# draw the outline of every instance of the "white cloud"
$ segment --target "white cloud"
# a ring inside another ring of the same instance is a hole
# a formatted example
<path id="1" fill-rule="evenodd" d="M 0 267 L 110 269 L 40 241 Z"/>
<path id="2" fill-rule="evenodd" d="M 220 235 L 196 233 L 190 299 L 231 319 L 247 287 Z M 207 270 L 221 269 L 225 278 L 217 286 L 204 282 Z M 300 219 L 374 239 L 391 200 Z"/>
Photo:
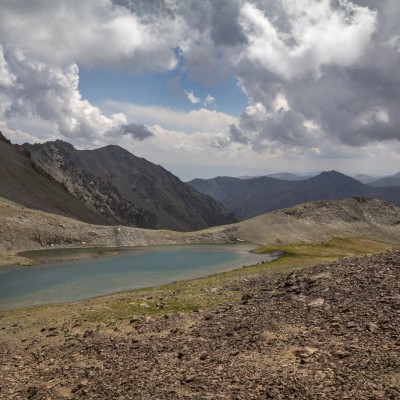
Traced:
<path id="1" fill-rule="evenodd" d="M 82 99 L 78 89 L 79 77 L 77 64 L 71 64 L 65 67 L 50 66 L 37 60 L 27 57 L 23 51 L 19 49 L 9 49 L 6 53 L 7 64 L 14 77 L 14 84 L 7 87 L 5 91 L 6 100 L 4 104 L 3 113 L 10 122 L 21 127 L 26 125 L 26 118 L 34 125 L 51 124 L 52 128 L 65 138 L 76 143 L 94 145 L 109 140 L 113 136 L 122 132 L 123 126 L 127 123 L 126 118 L 122 113 L 115 113 L 109 117 L 105 116 L 99 108 L 93 106 L 86 100 Z"/>
<path id="2" fill-rule="evenodd" d="M 4 57 L 3 50 L 3 46 L 0 45 L 0 86 L 7 87 L 11 86 L 14 82 L 16 77 L 12 75 L 9 70 L 8 65 Z"/>
<path id="3" fill-rule="evenodd" d="M 155 13 L 142 17 L 121 6 L 117 6 L 110 0 L 70 0 L 66 2 L 62 0 L 40 1 L 7 0 L 2 2 L 0 16 L 0 38 L 2 42 L 29 50 L 30 56 L 50 64 L 65 65 L 72 63 L 84 64 L 90 66 L 104 64 L 124 66 L 130 70 L 141 70 L 148 69 L 158 71 L 170 70 L 175 67 L 177 62 L 173 49 L 184 35 L 185 26 L 179 17 L 159 16 Z"/>
<path id="4" fill-rule="evenodd" d="M 112 112 L 119 110 L 124 113 L 130 122 L 143 123 L 148 126 L 155 125 L 160 125 L 166 129 L 180 131 L 190 133 L 198 131 L 201 132 L 218 133 L 227 130 L 228 126 L 239 122 L 238 118 L 225 113 L 203 108 L 187 112 L 177 111 L 165 108 L 154 106 L 143 106 L 131 103 L 118 102 L 109 100 L 104 106 Z"/>
<path id="5" fill-rule="evenodd" d="M 193 91 L 186 91 L 186 90 L 184 91 L 188 99 L 192 104 L 196 104 L 200 103 L 201 100 L 193 94 Z"/>
<path id="6" fill-rule="evenodd" d="M 38 140 L 62 137 L 82 147 L 90 147 L 120 140 L 134 151 L 156 161 L 161 157 L 171 163 L 183 158 L 187 161 L 245 167 L 253 164 L 270 168 L 271 159 L 276 167 L 292 160 L 294 168 L 329 165 L 322 158 L 344 160 L 347 167 L 354 160 L 378 160 L 377 169 L 387 162 L 383 153 L 396 154 L 400 151 L 394 144 L 399 140 L 400 56 L 400 9 L 398 0 L 318 0 L 227 0 L 143 1 L 107 0 L 2 0 L 0 7 L 0 118 L 7 123 L 1 126 L 20 140 L 32 133 Z M 183 73 L 181 82 L 193 81 L 211 85 L 234 73 L 250 102 L 240 119 L 214 110 L 216 99 L 210 94 L 203 98 L 187 90 L 186 97 L 199 109 L 188 112 L 109 101 L 99 108 L 82 98 L 78 88 L 78 65 L 135 72 L 146 71 L 166 72 L 175 68 L 173 76 Z"/>
<path id="7" fill-rule="evenodd" d="M 310 73 L 318 76 L 323 66 L 332 64 L 347 67 L 357 62 L 364 53 L 376 26 L 376 12 L 372 11 L 365 7 L 357 6 L 350 2 L 342 3 L 346 7 L 338 8 L 333 8 L 330 0 L 322 0 L 318 2 L 311 0 L 303 0 L 294 2 L 290 0 L 281 0 L 290 22 L 290 33 L 280 30 L 263 11 L 249 3 L 245 3 L 242 8 L 240 21 L 247 38 L 249 45 L 240 58 L 259 65 L 269 71 L 284 79 L 290 79 Z"/>
<path id="8" fill-rule="evenodd" d="M 203 105 L 206 106 L 213 104 L 216 102 L 216 99 L 212 96 L 209 94 L 208 93 L 204 100 Z"/>

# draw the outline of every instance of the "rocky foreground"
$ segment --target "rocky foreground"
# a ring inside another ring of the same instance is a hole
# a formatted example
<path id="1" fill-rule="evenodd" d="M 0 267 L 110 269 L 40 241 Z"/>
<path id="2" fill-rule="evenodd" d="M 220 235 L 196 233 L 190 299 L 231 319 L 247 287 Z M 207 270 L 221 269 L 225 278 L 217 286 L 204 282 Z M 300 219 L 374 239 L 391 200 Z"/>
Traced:
<path id="1" fill-rule="evenodd" d="M 393 250 L 382 254 L 357 258 L 349 258 L 299 271 L 264 275 L 246 280 L 232 288 L 240 292 L 241 300 L 217 308 L 184 314 L 169 314 L 158 316 L 130 317 L 112 330 L 101 325 L 94 329 L 83 330 L 79 325 L 44 326 L 28 338 L 20 334 L 18 325 L 6 326 L 7 316 L 0 321 L 4 334 L 17 334 L 18 340 L 0 344 L 0 399 L 276 399 L 400 399 L 400 251 Z"/>

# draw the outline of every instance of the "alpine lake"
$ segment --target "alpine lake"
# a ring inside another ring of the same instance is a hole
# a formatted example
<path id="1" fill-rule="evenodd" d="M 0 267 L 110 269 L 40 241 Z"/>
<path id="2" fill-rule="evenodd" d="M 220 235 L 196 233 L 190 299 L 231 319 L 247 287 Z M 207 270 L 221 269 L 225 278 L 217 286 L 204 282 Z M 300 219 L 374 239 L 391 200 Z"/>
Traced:
<path id="1" fill-rule="evenodd" d="M 21 256 L 36 260 L 39 264 L 32 266 L 21 266 L 15 265 L 0 268 L 0 311 L 50 304 L 64 303 L 102 296 L 114 293 L 161 285 L 176 281 L 188 280 L 263 262 L 271 261 L 276 258 L 276 254 L 256 254 L 251 251 L 255 249 L 255 244 L 245 243 L 235 244 L 202 244 L 112 248 L 70 249 L 56 249 L 33 251 L 20 253 Z"/>

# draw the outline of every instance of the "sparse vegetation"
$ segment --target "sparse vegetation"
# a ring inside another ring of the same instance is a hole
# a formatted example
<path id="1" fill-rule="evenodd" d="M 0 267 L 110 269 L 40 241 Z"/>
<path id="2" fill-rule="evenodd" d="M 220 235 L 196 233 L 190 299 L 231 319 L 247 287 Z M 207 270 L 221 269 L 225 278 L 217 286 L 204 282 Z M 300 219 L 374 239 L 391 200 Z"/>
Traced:
<path id="1" fill-rule="evenodd" d="M 305 243 L 275 247 L 265 247 L 256 251 L 263 253 L 281 251 L 283 255 L 274 261 L 258 265 L 246 267 L 193 280 L 173 283 L 162 286 L 122 293 L 71 304 L 38 307 L 29 311 L 35 314 L 43 314 L 59 318 L 60 314 L 68 320 L 71 314 L 73 319 L 78 319 L 80 324 L 88 326 L 99 323 L 114 324 L 119 321 L 144 316 L 161 315 L 178 312 L 192 312 L 222 305 L 240 299 L 242 294 L 238 288 L 244 281 L 264 275 L 291 271 L 313 266 L 318 264 L 356 255 L 370 254 L 393 248 L 392 244 L 361 237 L 349 237 L 345 238 L 336 238 L 324 243 L 310 244 Z M 25 310 L 15 310 L 4 315 L 17 317 L 25 313 Z"/>
<path id="2" fill-rule="evenodd" d="M 118 390 L 140 399 L 143 394 L 154 393 L 154 398 L 187 398 L 187 393 L 227 393 L 227 398 L 234 396 L 229 382 L 234 378 L 245 398 L 262 398 L 269 386 L 289 399 L 293 393 L 306 393 L 304 399 L 318 398 L 322 390 L 329 387 L 330 398 L 341 398 L 351 389 L 350 398 L 359 398 L 358 393 L 369 393 L 369 389 L 352 365 L 362 365 L 363 377 L 381 388 L 380 393 L 396 395 L 400 393 L 395 367 L 399 354 L 395 344 L 398 328 L 392 295 L 397 292 L 395 274 L 398 269 L 399 252 L 394 251 L 381 255 L 369 256 L 358 259 L 352 256 L 388 249 L 391 244 L 362 237 L 346 237 L 315 244 L 304 243 L 264 248 L 260 251 L 283 250 L 283 257 L 267 264 L 247 267 L 199 279 L 109 296 L 71 304 L 38 307 L 30 310 L 17 310 L 0 314 L 0 343 L 14 355 L 12 359 L 5 353 L 2 391 L 19 390 L 17 398 L 23 398 L 29 390 L 39 394 L 37 399 L 54 398 L 90 398 L 100 390 L 112 397 Z M 317 374 L 334 374 L 340 377 L 345 370 L 347 386 L 340 380 L 320 381 Z M 131 387 L 117 385 L 119 379 L 135 384 Z M 201 374 L 204 369 L 218 373 Z M 388 359 L 393 367 L 385 366 Z M 183 395 L 179 388 L 186 388 Z"/>

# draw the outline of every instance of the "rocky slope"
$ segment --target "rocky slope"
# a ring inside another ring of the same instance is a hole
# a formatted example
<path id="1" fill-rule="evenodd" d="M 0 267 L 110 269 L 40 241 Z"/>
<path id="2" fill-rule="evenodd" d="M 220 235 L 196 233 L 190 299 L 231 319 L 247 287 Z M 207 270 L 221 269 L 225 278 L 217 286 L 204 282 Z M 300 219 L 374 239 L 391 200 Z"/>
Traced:
<path id="1" fill-rule="evenodd" d="M 137 157 L 118 146 L 108 146 L 93 150 L 77 150 L 71 145 L 58 139 L 57 141 L 34 145 L 24 144 L 23 148 L 29 155 L 34 164 L 45 171 L 61 184 L 70 193 L 80 200 L 86 205 L 111 218 L 115 223 L 146 228 L 169 229 L 184 231 L 194 230 L 234 222 L 233 215 L 228 213 L 221 205 L 211 198 L 198 192 L 161 167 L 141 158 Z"/>
<path id="2" fill-rule="evenodd" d="M 239 223 L 211 228 L 194 232 L 178 232 L 163 230 L 151 230 L 120 226 L 102 226 L 84 223 L 75 220 L 22 207 L 14 203 L 0 198 L 0 264 L 20 262 L 11 255 L 17 251 L 40 249 L 52 247 L 101 247 L 197 243 L 215 243 L 234 242 L 243 240 L 264 246 L 277 246 L 287 244 L 325 242 L 333 238 L 345 238 L 351 236 L 360 236 L 396 244 L 400 235 L 400 208 L 378 200 L 356 198 L 339 201 L 324 201 L 308 203 L 290 208 L 265 214 Z"/>
<path id="3" fill-rule="evenodd" d="M 0 131 L 0 197 L 6 198 L 17 203 L 27 207 L 74 218 L 90 223 L 101 224 L 111 223 L 110 219 L 84 204 L 75 197 L 69 193 L 56 181 L 47 173 L 33 164 L 29 157 L 22 153 L 4 137 Z"/>
<path id="4" fill-rule="evenodd" d="M 315 399 L 400 399 L 400 250 L 359 258 L 349 258 L 289 273 L 266 273 L 231 283 L 231 287 L 214 287 L 222 295 L 226 289 L 237 291 L 238 299 L 221 306 L 185 314 L 173 313 L 141 317 L 130 315 L 111 326 L 99 323 L 90 329 L 82 325 L 82 315 L 66 320 L 61 315 L 38 326 L 35 312 L 0 318 L 0 367 L 1 373 L 0 398 L 5 399 L 156 399 L 244 399 L 310 400 Z M 161 305 L 173 300 L 150 297 L 143 302 L 158 301 Z M 110 312 L 116 303 L 110 302 Z"/>
<path id="5" fill-rule="evenodd" d="M 207 180 L 196 179 L 189 182 L 195 189 L 219 201 L 240 219 L 245 219 L 271 211 L 284 208 L 311 201 L 322 200 L 339 200 L 356 196 L 376 198 L 391 202 L 396 205 L 400 205 L 400 187 L 371 187 L 336 171 L 329 171 L 302 181 L 286 181 L 267 177 L 263 177 L 243 180 L 238 178 L 222 177 Z"/>
<path id="6" fill-rule="evenodd" d="M 205 304 L 212 299 L 211 305 L 204 309 L 182 304 L 181 295 L 194 293 L 195 281 L 67 305 L 0 313 L 0 399 L 144 399 L 287 399 L 291 400 L 332 399 L 398 399 L 400 395 L 400 250 L 393 250 L 386 253 L 358 258 L 352 257 L 303 269 L 293 264 L 291 272 L 268 266 L 239 270 L 234 273 L 205 279 L 197 291 L 204 299 L 194 298 L 194 304 Z M 22 207 L 9 201 L 0 199 L 0 252 L 31 248 L 138 245 L 229 241 L 246 240 L 274 247 L 290 243 L 323 242 L 331 238 L 361 236 L 398 244 L 400 235 L 400 209 L 379 200 L 355 198 L 341 201 L 319 201 L 273 212 L 240 223 L 194 232 L 157 231 L 126 227 L 98 226 Z M 179 304 L 190 313 L 173 312 Z"/>
<path id="7" fill-rule="evenodd" d="M 7 200 L 0 198 L 0 265 L 18 263 L 25 263 L 29 261 L 16 256 L 14 252 L 51 248 L 90 247 L 111 247 L 160 245 L 171 244 L 228 242 L 237 240 L 230 226 L 215 230 L 205 230 L 193 232 L 182 232 L 163 230 L 154 230 L 120 226 L 106 226 L 90 224 L 53 214 L 27 208 Z"/>

